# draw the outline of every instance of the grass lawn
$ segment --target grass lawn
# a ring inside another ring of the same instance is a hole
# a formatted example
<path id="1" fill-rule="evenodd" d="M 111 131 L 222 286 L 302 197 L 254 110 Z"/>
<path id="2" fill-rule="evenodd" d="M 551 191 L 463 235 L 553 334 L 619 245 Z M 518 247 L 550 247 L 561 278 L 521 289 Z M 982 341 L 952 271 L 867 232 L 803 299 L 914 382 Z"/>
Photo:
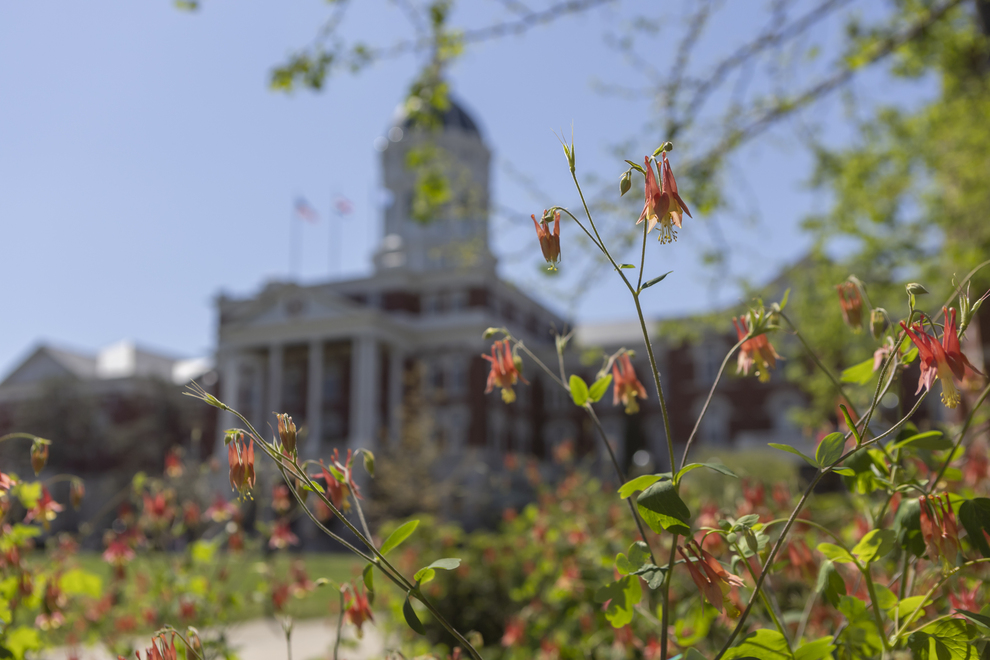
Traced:
<path id="1" fill-rule="evenodd" d="M 278 553 L 266 556 L 258 553 L 244 552 L 239 554 L 217 553 L 213 563 L 204 565 L 196 572 L 212 580 L 225 567 L 227 574 L 227 586 L 240 605 L 230 611 L 230 621 L 253 619 L 270 613 L 270 599 L 264 585 L 269 581 L 290 582 L 290 566 L 297 560 L 303 560 L 310 581 L 316 582 L 321 577 L 338 584 L 348 580 L 359 579 L 363 563 L 352 555 L 341 553 Z M 338 592 L 329 584 L 298 597 L 291 597 L 286 607 L 286 613 L 298 619 L 328 616 L 331 603 L 338 603 Z M 151 553 L 138 555 L 128 566 L 129 582 L 134 582 L 135 576 L 143 575 L 153 578 L 168 573 L 175 562 L 182 560 L 182 554 Z M 100 576 L 104 585 L 110 584 L 113 568 L 102 559 L 99 553 L 81 552 L 77 557 L 81 568 Z"/>

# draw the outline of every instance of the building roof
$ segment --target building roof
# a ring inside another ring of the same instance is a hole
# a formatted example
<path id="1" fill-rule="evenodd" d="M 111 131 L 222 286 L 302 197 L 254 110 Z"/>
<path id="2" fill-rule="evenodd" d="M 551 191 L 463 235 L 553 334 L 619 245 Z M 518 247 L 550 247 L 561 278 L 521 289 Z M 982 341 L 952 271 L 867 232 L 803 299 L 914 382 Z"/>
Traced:
<path id="1" fill-rule="evenodd" d="M 476 122 L 464 108 L 452 99 L 449 99 L 449 107 L 441 117 L 441 123 L 444 129 L 453 128 L 481 137 L 481 132 Z M 413 127 L 413 122 L 412 118 L 408 116 L 404 109 L 400 107 L 396 123 L 401 126 L 404 130 L 408 130 Z"/>

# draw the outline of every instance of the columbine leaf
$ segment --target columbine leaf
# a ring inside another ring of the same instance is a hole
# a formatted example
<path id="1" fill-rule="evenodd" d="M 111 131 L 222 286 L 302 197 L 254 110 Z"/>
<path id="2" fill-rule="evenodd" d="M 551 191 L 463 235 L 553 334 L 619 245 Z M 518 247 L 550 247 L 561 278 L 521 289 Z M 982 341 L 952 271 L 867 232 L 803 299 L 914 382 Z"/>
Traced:
<path id="1" fill-rule="evenodd" d="M 629 624 L 632 619 L 635 605 L 642 599 L 642 590 L 639 577 L 633 576 L 626 576 L 617 581 L 604 586 L 598 589 L 595 595 L 595 601 L 599 603 L 608 603 L 605 614 L 607 619 L 614 628 L 621 628 Z"/>
<path id="2" fill-rule="evenodd" d="M 969 540 L 980 552 L 986 558 L 990 558 L 990 546 L 983 532 L 990 534 L 990 498 L 976 498 L 963 502 L 959 508 L 959 520 L 967 531 Z"/>
<path id="3" fill-rule="evenodd" d="M 797 449 L 789 445 L 777 443 L 768 443 L 771 447 L 794 454 L 802 458 L 809 464 L 817 469 L 819 466 L 814 460 L 807 456 Z"/>
<path id="4" fill-rule="evenodd" d="M 810 642 L 808 642 L 795 649 L 794 654 L 795 660 L 823 660 L 830 657 L 832 652 L 837 648 L 832 642 L 832 636 L 830 635 Z"/>
<path id="5" fill-rule="evenodd" d="M 569 382 L 571 397 L 576 406 L 583 406 L 589 400 L 589 390 L 587 384 L 578 375 L 571 375 Z"/>
<path id="6" fill-rule="evenodd" d="M 672 271 L 668 271 L 662 275 L 652 279 L 646 282 L 641 286 L 640 291 L 644 290 L 660 282 L 666 278 Z"/>
<path id="7" fill-rule="evenodd" d="M 642 475 L 631 480 L 623 485 L 617 492 L 623 500 L 630 497 L 634 492 L 644 490 L 662 478 L 661 475 Z"/>
<path id="8" fill-rule="evenodd" d="M 840 378 L 841 382 L 854 383 L 860 385 L 866 385 L 872 380 L 874 372 L 873 367 L 874 360 L 871 358 L 850 367 L 842 371 Z"/>
<path id="9" fill-rule="evenodd" d="M 819 466 L 823 468 L 827 467 L 837 462 L 842 455 L 845 444 L 845 437 L 843 433 L 836 432 L 828 435 L 819 443 L 815 457 Z"/>
<path id="10" fill-rule="evenodd" d="M 834 562 L 845 563 L 855 563 L 855 560 L 851 554 L 841 547 L 830 543 L 820 543 L 817 547 L 818 551 L 822 552 L 828 559 Z"/>
<path id="11" fill-rule="evenodd" d="M 390 534 L 380 549 L 380 553 L 384 555 L 398 546 L 407 538 L 412 534 L 419 524 L 419 520 L 410 520 L 402 525 Z"/>
<path id="12" fill-rule="evenodd" d="M 950 439 L 945 437 L 941 431 L 928 431 L 928 432 L 917 434 L 895 443 L 892 447 L 893 449 L 907 447 L 918 449 L 931 450 L 944 450 L 952 447 L 953 443 Z"/>
<path id="13" fill-rule="evenodd" d="M 653 531 L 659 533 L 664 529 L 684 536 L 689 533 L 690 510 L 677 493 L 671 480 L 662 480 L 650 486 L 637 497 L 637 505 L 644 520 Z"/>
<path id="14" fill-rule="evenodd" d="M 703 467 L 713 470 L 724 475 L 730 476 L 737 479 L 739 477 L 726 466 L 720 463 L 714 462 L 705 462 L 703 463 L 691 463 L 681 468 L 677 473 L 674 480 L 677 482 L 687 473 L 695 469 Z"/>
<path id="15" fill-rule="evenodd" d="M 611 383 L 613 378 L 611 374 L 608 374 L 596 380 L 589 390 L 589 399 L 593 402 L 598 402 L 604 395 Z"/>
<path id="16" fill-rule="evenodd" d="M 761 629 L 746 635 L 738 645 L 728 650 L 722 657 L 726 660 L 743 660 L 747 658 L 754 658 L 758 660 L 793 660 L 793 656 L 788 648 L 786 639 L 777 630 Z"/>
<path id="17" fill-rule="evenodd" d="M 852 552 L 862 563 L 867 564 L 875 559 L 882 557 L 892 550 L 895 546 L 897 537 L 896 532 L 890 529 L 874 529 L 866 534 L 852 550 Z"/>
<path id="18" fill-rule="evenodd" d="M 424 626 L 418 617 L 412 605 L 409 594 L 408 594 L 403 606 L 403 615 L 410 628 L 420 635 L 425 635 L 426 631 Z"/>

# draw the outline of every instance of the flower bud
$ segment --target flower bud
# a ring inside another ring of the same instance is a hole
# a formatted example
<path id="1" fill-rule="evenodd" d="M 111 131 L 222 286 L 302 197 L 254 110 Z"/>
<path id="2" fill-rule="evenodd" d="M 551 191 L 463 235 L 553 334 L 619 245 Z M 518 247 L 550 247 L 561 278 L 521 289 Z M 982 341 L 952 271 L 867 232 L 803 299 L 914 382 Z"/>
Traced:
<path id="1" fill-rule="evenodd" d="M 70 482 L 70 501 L 72 506 L 75 510 L 79 509 L 85 496 L 85 484 L 81 479 L 75 478 Z"/>
<path id="2" fill-rule="evenodd" d="M 887 326 L 886 315 L 886 311 L 882 308 L 875 308 L 871 311 L 870 324 L 870 331 L 874 339 L 879 339 L 882 335 Z"/>
<path id="3" fill-rule="evenodd" d="M 625 195 L 631 188 L 631 170 L 626 170 L 622 175 L 620 179 L 620 196 Z"/>
<path id="4" fill-rule="evenodd" d="M 297 431 L 296 427 L 290 416 L 287 413 L 277 414 L 278 424 L 278 432 L 283 446 L 290 454 L 294 453 L 296 449 Z"/>
<path id="5" fill-rule="evenodd" d="M 924 295 L 929 293 L 925 287 L 919 283 L 912 282 L 906 285 L 905 289 L 908 294 L 912 296 Z"/>
<path id="6" fill-rule="evenodd" d="M 40 438 L 36 438 L 32 446 L 31 455 L 31 464 L 36 476 L 43 470 L 48 460 L 49 450 L 48 446 L 49 442 Z"/>
<path id="7" fill-rule="evenodd" d="M 502 330 L 499 328 L 493 327 L 489 327 L 484 331 L 483 336 L 484 339 L 489 339 L 494 336 Z"/>

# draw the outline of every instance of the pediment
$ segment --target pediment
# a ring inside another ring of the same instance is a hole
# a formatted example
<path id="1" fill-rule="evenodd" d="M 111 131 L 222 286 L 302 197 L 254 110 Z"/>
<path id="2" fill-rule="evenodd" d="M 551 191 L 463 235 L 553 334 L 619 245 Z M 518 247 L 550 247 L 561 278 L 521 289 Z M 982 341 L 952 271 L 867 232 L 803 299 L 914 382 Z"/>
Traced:
<path id="1" fill-rule="evenodd" d="M 221 310 L 221 324 L 226 325 L 249 326 L 272 326 L 349 316 L 360 310 L 361 306 L 349 299 L 325 288 L 309 288 L 288 284 L 267 287 L 259 296 L 251 300 L 237 303 Z"/>

